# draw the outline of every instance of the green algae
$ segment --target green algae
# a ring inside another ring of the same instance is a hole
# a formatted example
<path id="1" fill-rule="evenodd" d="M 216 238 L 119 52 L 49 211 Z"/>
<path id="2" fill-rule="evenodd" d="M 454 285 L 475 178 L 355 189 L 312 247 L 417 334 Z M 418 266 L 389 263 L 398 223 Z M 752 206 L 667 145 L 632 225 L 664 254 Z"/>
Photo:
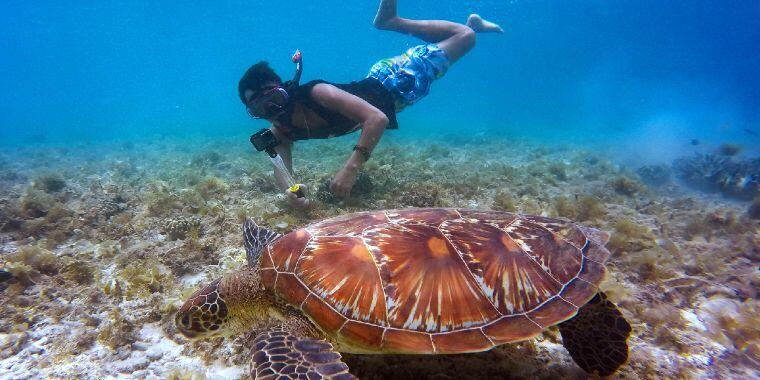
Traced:
<path id="1" fill-rule="evenodd" d="M 98 330 L 97 340 L 113 350 L 131 345 L 137 338 L 136 331 L 136 325 L 125 318 L 123 312 L 118 308 L 112 308 L 108 314 L 108 318 Z"/>
<path id="2" fill-rule="evenodd" d="M 589 196 L 571 197 L 560 196 L 553 199 L 553 206 L 556 216 L 564 217 L 578 221 L 590 221 L 602 218 L 606 215 L 606 211 L 602 203 L 597 198 Z"/>
<path id="3" fill-rule="evenodd" d="M 58 192 L 62 190 L 66 187 L 66 182 L 64 178 L 59 174 L 55 173 L 46 173 L 37 177 L 33 182 L 33 187 L 37 189 L 41 190 L 47 193 L 54 193 Z"/>
<path id="4" fill-rule="evenodd" d="M 13 263 L 22 263 L 41 273 L 50 275 L 58 273 L 60 267 L 60 263 L 57 257 L 51 252 L 37 246 L 23 246 L 14 254 L 10 255 L 7 259 L 8 262 Z"/>
<path id="5" fill-rule="evenodd" d="M 492 209 L 499 211 L 516 212 L 518 208 L 517 200 L 509 193 L 504 191 L 498 191 L 494 198 Z"/>
<path id="6" fill-rule="evenodd" d="M 614 231 L 607 245 L 610 250 L 617 253 L 625 253 L 639 252 L 654 247 L 655 243 L 655 237 L 648 228 L 628 219 L 617 219 L 613 225 Z M 660 256 L 660 251 L 649 251 L 640 255 L 641 262 L 638 265 L 655 265 Z"/>
<path id="7" fill-rule="evenodd" d="M 630 197 L 642 191 L 644 187 L 639 181 L 629 178 L 625 176 L 619 176 L 609 181 L 609 184 L 616 193 L 626 196 Z"/>
<path id="8" fill-rule="evenodd" d="M 548 166 L 548 170 L 557 180 L 562 181 L 568 181 L 567 166 L 563 163 L 554 163 Z"/>
<path id="9" fill-rule="evenodd" d="M 209 176 L 204 179 L 198 183 L 195 187 L 195 189 L 202 198 L 207 201 L 214 199 L 219 199 L 226 195 L 229 192 L 230 188 L 229 184 L 217 177 L 213 176 Z"/>
<path id="10" fill-rule="evenodd" d="M 46 215 L 50 209 L 52 209 L 56 204 L 55 198 L 46 192 L 33 188 L 29 188 L 20 199 L 20 208 L 25 216 L 30 217 L 41 217 Z"/>

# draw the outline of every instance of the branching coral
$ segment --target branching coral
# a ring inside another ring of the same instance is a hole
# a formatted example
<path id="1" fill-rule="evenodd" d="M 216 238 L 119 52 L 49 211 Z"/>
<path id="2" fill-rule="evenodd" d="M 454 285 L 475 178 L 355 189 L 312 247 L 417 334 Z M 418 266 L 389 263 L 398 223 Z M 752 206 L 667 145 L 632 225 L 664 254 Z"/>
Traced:
<path id="1" fill-rule="evenodd" d="M 721 192 L 725 195 L 746 199 L 750 199 L 760 194 L 760 158 L 741 160 L 736 160 L 711 154 L 697 155 L 687 158 L 681 158 L 674 161 L 673 166 L 677 176 L 687 184 L 701 190 L 711 192 Z"/>

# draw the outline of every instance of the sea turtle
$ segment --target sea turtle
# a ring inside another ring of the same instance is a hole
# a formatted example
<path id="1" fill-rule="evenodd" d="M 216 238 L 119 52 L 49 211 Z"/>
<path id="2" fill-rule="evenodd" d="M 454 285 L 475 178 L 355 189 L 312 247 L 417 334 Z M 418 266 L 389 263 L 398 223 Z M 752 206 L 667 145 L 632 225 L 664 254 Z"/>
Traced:
<path id="1" fill-rule="evenodd" d="M 477 352 L 534 337 L 557 323 L 565 346 L 576 363 L 586 371 L 606 375 L 614 373 L 628 358 L 627 338 L 632 330 L 618 309 L 597 289 L 605 274 L 604 262 L 610 254 L 604 247 L 609 235 L 565 220 L 503 212 L 432 208 L 365 212 L 326 219 L 283 236 L 258 226 L 248 218 L 243 227 L 248 265 L 196 291 L 178 311 L 175 321 L 179 331 L 189 339 L 252 332 L 258 334 L 254 340 L 250 372 L 252 378 L 319 378 L 346 379 L 353 378 L 338 352 L 369 354 L 441 354 Z"/>

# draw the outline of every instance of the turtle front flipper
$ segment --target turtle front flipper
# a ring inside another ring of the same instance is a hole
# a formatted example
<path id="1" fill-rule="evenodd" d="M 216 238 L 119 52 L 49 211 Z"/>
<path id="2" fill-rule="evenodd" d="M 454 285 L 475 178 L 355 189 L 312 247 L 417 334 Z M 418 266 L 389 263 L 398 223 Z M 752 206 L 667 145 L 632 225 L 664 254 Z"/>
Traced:
<path id="1" fill-rule="evenodd" d="M 631 332 L 631 327 L 614 304 L 607 299 L 603 292 L 599 292 L 592 300 L 580 308 L 576 316 L 558 325 L 564 345 L 576 363 L 584 370 L 589 373 L 597 372 L 600 376 L 607 376 L 612 374 L 627 361 L 628 355 L 627 339 Z"/>
<path id="2" fill-rule="evenodd" d="M 243 227 L 243 237 L 247 261 L 250 266 L 256 266 L 262 253 L 263 248 L 283 236 L 280 234 L 257 225 L 250 218 L 246 218 Z"/>
<path id="3" fill-rule="evenodd" d="M 341 355 L 335 351 L 329 342 L 317 339 L 300 337 L 288 332 L 276 330 L 263 333 L 255 337 L 250 372 L 252 378 L 257 380 L 287 378 L 350 380 L 357 378 L 348 372 L 348 367 L 341 359 Z"/>

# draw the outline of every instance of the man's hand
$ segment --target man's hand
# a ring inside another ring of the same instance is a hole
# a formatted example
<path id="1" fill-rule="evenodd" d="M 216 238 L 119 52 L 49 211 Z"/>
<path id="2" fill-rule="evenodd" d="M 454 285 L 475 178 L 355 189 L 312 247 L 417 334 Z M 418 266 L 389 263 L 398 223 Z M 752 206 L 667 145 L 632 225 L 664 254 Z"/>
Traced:
<path id="1" fill-rule="evenodd" d="M 333 195 L 340 198 L 346 198 L 350 196 L 350 192 L 352 188 L 356 181 L 357 171 L 346 167 L 343 167 L 335 176 L 332 181 L 330 185 L 330 190 Z"/>
<path id="2" fill-rule="evenodd" d="M 306 185 L 302 184 L 299 184 L 300 188 L 303 192 L 304 196 L 300 198 L 294 193 L 288 190 L 285 191 L 286 196 L 289 204 L 294 208 L 303 209 L 309 207 L 309 202 L 306 196 Z"/>

